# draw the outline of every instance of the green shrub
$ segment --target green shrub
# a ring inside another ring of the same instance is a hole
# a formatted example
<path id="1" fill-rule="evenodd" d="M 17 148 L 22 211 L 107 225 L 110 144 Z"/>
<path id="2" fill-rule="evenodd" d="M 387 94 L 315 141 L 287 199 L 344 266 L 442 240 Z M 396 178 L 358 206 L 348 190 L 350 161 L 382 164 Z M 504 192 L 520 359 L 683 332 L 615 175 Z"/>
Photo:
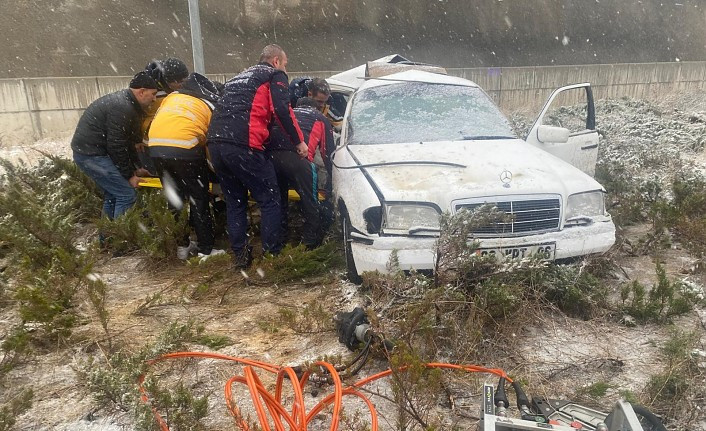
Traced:
<path id="1" fill-rule="evenodd" d="M 181 215 L 177 221 L 168 207 L 166 200 L 158 190 L 139 190 L 137 203 L 122 216 L 112 220 L 103 217 L 97 221 L 98 228 L 106 238 L 105 247 L 117 255 L 142 250 L 149 256 L 156 259 L 163 259 L 176 257 L 176 248 L 180 241 L 187 233 L 187 227 L 186 206 L 182 211 Z"/>
<path id="2" fill-rule="evenodd" d="M 13 280 L 12 298 L 17 302 L 21 318 L 26 323 L 39 323 L 41 330 L 33 334 L 32 338 L 37 341 L 46 338 L 53 340 L 67 337 L 78 320 L 74 306 L 74 295 L 85 288 L 107 332 L 107 313 L 104 306 L 105 285 L 89 278 L 95 259 L 95 251 L 79 249 L 76 245 L 80 236 L 78 224 L 100 209 L 99 198 L 89 186 L 91 182 L 70 161 L 53 157 L 33 168 L 0 161 L 6 172 L 0 179 L 0 243 L 4 245 L 10 263 L 5 271 Z"/>
<path id="3" fill-rule="evenodd" d="M 30 337 L 26 330 L 21 326 L 17 326 L 7 335 L 0 346 L 4 357 L 0 361 L 0 377 L 3 376 L 17 365 L 22 362 L 29 353 L 30 349 Z"/>
<path id="4" fill-rule="evenodd" d="M 672 410 L 687 399 L 699 399 L 706 394 L 700 378 L 702 375 L 696 359 L 691 353 L 699 341 L 697 333 L 687 332 L 673 328 L 669 339 L 663 344 L 661 351 L 666 363 L 663 371 L 651 377 L 646 387 L 646 392 L 651 400 L 651 404 L 655 404 L 660 408 Z"/>
<path id="5" fill-rule="evenodd" d="M 636 280 L 621 287 L 622 310 L 640 323 L 658 322 L 666 322 L 672 317 L 684 314 L 692 310 L 699 300 L 695 293 L 687 289 L 683 282 L 673 282 L 669 280 L 663 267 L 658 261 L 656 267 L 657 281 L 649 291 L 640 283 Z"/>
<path id="6" fill-rule="evenodd" d="M 185 323 L 172 322 L 157 338 L 153 343 L 143 347 L 136 352 L 119 351 L 110 355 L 105 366 L 90 359 L 77 370 L 79 378 L 102 406 L 112 406 L 127 412 L 133 412 L 140 429 L 151 430 L 156 423 L 151 411 L 140 399 L 137 383 L 138 377 L 148 371 L 147 360 L 155 358 L 165 353 L 184 350 L 187 343 L 197 343 L 217 349 L 232 343 L 227 337 L 205 334 L 203 327 L 197 326 L 192 320 Z M 199 429 L 197 424 L 205 415 L 205 398 L 194 398 L 185 387 L 180 386 L 173 390 L 165 390 L 158 386 L 156 380 L 148 377 L 145 381 L 145 386 L 159 411 L 165 416 L 168 423 L 177 427 L 172 429 Z"/>
<path id="7" fill-rule="evenodd" d="M 14 398 L 0 408 L 0 431 L 11 431 L 16 423 L 16 417 L 28 410 L 32 405 L 32 401 L 34 394 L 30 388 L 22 391 Z"/>
<path id="8" fill-rule="evenodd" d="M 592 384 L 588 386 L 582 388 L 577 392 L 581 395 L 587 395 L 594 398 L 598 398 L 602 397 L 606 395 L 607 391 L 613 387 L 612 385 L 606 382 L 601 381 Z"/>
<path id="9" fill-rule="evenodd" d="M 486 208 L 484 215 L 463 213 L 442 218 L 442 229 L 437 247 L 437 271 L 432 277 L 414 272 L 407 275 L 398 270 L 389 274 L 369 273 L 363 274 L 363 288 L 371 297 L 374 307 L 384 307 L 379 311 L 387 322 L 392 322 L 394 336 L 404 341 L 421 357 L 442 356 L 446 359 L 477 357 L 482 345 L 503 345 L 502 338 L 510 335 L 508 330 L 531 322 L 534 310 L 540 310 L 550 303 L 569 315 L 588 319 L 606 311 L 607 288 L 580 264 L 558 265 L 531 258 L 520 261 L 508 261 L 476 255 L 473 244 L 469 245 L 469 232 L 474 229 L 473 223 L 486 222 L 494 217 Z"/>
<path id="10" fill-rule="evenodd" d="M 332 311 L 324 308 L 321 303 L 310 303 L 301 308 L 285 308 L 283 307 L 278 310 L 278 318 L 281 323 L 291 329 L 296 333 L 303 334 L 308 334 L 320 332 L 333 331 Z"/>
<path id="11" fill-rule="evenodd" d="M 261 274 L 264 279 L 274 283 L 296 282 L 327 274 L 342 265 L 343 258 L 337 242 L 330 241 L 317 248 L 309 251 L 302 245 L 293 247 L 289 245 L 285 246 L 278 256 L 266 256 L 253 264 L 253 268 L 258 268 L 257 272 Z"/>
<path id="12" fill-rule="evenodd" d="M 155 378 L 147 378 L 144 385 L 150 396 L 150 405 L 141 404 L 136 407 L 136 431 L 161 431 L 154 417 L 153 408 L 161 415 L 171 430 L 178 431 L 198 431 L 207 429 L 202 422 L 208 412 L 208 395 L 200 398 L 194 396 L 192 392 L 180 382 L 175 389 L 162 389 Z"/>

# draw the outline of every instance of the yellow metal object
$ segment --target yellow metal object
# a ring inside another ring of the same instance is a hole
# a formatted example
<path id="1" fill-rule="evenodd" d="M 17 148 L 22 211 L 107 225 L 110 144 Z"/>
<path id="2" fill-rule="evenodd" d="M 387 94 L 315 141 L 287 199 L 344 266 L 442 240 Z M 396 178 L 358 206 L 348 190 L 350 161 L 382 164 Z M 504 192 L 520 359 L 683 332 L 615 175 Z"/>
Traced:
<path id="1" fill-rule="evenodd" d="M 162 188 L 162 184 L 161 183 L 160 178 L 154 177 L 144 177 L 146 178 L 142 178 L 142 180 L 139 185 L 142 187 L 158 188 Z"/>

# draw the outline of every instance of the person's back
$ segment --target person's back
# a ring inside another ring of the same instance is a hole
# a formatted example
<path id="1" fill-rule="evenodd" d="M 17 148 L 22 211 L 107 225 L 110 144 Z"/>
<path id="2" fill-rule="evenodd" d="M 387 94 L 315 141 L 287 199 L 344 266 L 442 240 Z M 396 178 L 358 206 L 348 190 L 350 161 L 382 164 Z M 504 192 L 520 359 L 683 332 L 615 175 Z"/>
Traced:
<path id="1" fill-rule="evenodd" d="M 215 85 L 202 75 L 193 72 L 189 77 L 181 89 L 166 96 L 158 113 L 153 121 L 149 131 L 149 140 L 150 156 L 155 157 L 169 157 L 185 159 L 205 159 L 205 149 L 206 137 L 214 108 L 219 98 Z"/>
<path id="2" fill-rule="evenodd" d="M 277 117 L 287 133 L 293 146 L 300 142 L 297 125 L 289 118 L 293 117 L 288 101 L 288 89 L 286 73 L 267 63 L 261 62 L 226 82 L 224 92 L 214 111 L 208 136 L 208 141 L 227 143 L 243 146 L 262 151 L 269 137 L 269 129 L 273 114 Z M 279 99 L 284 103 L 276 103 L 277 98 L 273 96 L 272 92 L 283 93 Z"/>
<path id="3" fill-rule="evenodd" d="M 80 118 L 71 142 L 72 151 L 85 156 L 109 156 L 122 175 L 130 179 L 134 170 L 133 164 L 137 160 L 134 144 L 141 141 L 140 136 L 140 126 L 144 113 L 142 108 L 129 89 L 124 89 L 101 97 L 89 105 Z"/>
<path id="4" fill-rule="evenodd" d="M 110 127 L 125 128 L 136 140 L 139 136 L 139 127 L 143 114 L 139 104 L 130 94 L 130 89 L 124 89 L 103 96 L 91 103 L 79 120 L 71 144 L 73 150 L 85 155 L 108 155 L 107 149 L 108 137 L 111 132 Z M 116 122 L 120 118 L 128 121 Z"/>
<path id="5" fill-rule="evenodd" d="M 293 111 L 304 137 L 304 141 L 308 147 L 307 159 L 313 162 L 318 152 L 325 163 L 328 163 L 328 157 L 333 148 L 333 138 L 332 129 L 329 120 L 318 110 L 314 107 L 310 106 L 301 106 L 294 109 Z M 282 131 L 280 125 L 276 124 L 272 128 L 270 141 L 267 145 L 267 151 L 280 151 L 282 150 L 295 151 Z"/>

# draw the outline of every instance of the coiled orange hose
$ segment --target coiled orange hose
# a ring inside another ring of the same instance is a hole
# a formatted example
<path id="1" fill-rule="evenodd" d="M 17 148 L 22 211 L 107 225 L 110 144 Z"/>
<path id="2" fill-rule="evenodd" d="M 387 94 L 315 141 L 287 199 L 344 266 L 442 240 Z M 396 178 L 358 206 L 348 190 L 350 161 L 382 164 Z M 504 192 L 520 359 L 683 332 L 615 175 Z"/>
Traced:
<path id="1" fill-rule="evenodd" d="M 325 369 L 333 382 L 334 392 L 325 397 L 307 413 L 304 401 L 304 389 L 309 379 L 311 372 L 307 370 L 299 380 L 293 367 L 283 367 L 263 362 L 214 353 L 200 352 L 176 352 L 162 355 L 147 362 L 148 366 L 165 360 L 183 358 L 205 358 L 232 361 L 244 365 L 243 376 L 233 376 L 226 382 L 224 390 L 226 406 L 235 421 L 236 426 L 243 431 L 249 431 L 249 427 L 232 397 L 232 387 L 236 382 L 247 386 L 256 412 L 263 431 L 272 431 L 270 423 L 274 424 L 275 431 L 285 431 L 285 422 L 291 431 L 306 431 L 312 420 L 326 407 L 333 404 L 330 431 L 337 431 L 342 407 L 342 399 L 344 395 L 353 395 L 362 400 L 370 411 L 371 419 L 371 431 L 377 431 L 378 425 L 377 412 L 372 402 L 357 389 L 371 382 L 391 375 L 395 370 L 389 369 L 362 379 L 348 387 L 344 388 L 339 374 L 334 366 L 328 362 L 318 361 L 314 365 Z M 503 377 L 511 384 L 512 381 L 503 370 L 473 365 L 464 365 L 444 363 L 426 363 L 424 367 L 487 373 Z M 290 414 L 282 404 L 282 394 L 285 376 L 290 380 L 294 394 L 294 400 Z M 258 368 L 276 375 L 275 393 L 271 394 L 262 383 L 254 368 Z M 142 400 L 149 405 L 149 398 L 144 386 L 145 375 L 140 375 L 138 381 Z M 169 431 L 168 425 L 154 407 L 151 408 L 161 431 Z M 401 366 L 396 371 L 405 371 L 408 366 Z"/>

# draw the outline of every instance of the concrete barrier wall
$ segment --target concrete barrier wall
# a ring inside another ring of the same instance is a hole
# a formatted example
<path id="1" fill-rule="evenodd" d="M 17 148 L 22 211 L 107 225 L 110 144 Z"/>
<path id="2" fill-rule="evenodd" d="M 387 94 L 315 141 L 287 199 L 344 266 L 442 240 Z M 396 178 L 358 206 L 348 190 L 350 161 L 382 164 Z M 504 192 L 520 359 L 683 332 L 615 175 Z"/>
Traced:
<path id="1" fill-rule="evenodd" d="M 500 68 L 468 68 L 448 69 L 450 74 L 468 79 L 480 85 L 504 111 L 519 110 L 538 111 L 552 90 L 563 85 L 581 82 L 592 82 L 596 99 L 627 97 L 651 100 L 656 100 L 671 92 L 706 88 L 706 62 L 679 62 L 675 63 L 656 63 L 556 66 Z M 90 103 L 101 95 L 126 87 L 130 77 L 83 77 L 79 78 L 46 78 L 0 79 L 0 148 L 27 144 L 43 138 L 55 138 L 71 135 L 81 114 Z M 305 75 L 327 77 L 337 72 L 331 71 L 303 73 L 290 73 L 290 78 Z M 233 75 L 217 74 L 208 76 L 222 82 Z"/>

